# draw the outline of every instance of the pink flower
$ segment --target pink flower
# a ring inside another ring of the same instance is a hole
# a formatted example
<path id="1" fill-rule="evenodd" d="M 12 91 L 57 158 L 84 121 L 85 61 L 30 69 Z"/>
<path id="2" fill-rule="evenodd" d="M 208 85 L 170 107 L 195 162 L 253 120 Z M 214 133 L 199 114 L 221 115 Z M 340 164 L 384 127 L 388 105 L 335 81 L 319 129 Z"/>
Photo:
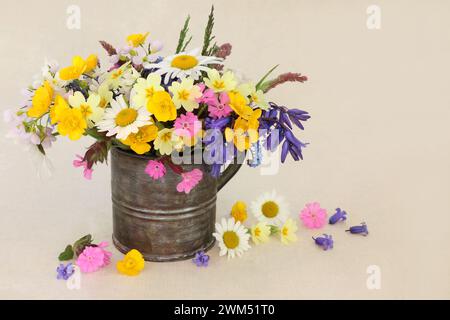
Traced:
<path id="1" fill-rule="evenodd" d="M 202 96 L 199 98 L 197 100 L 198 103 L 204 103 L 210 105 L 208 104 L 214 103 L 217 99 L 213 90 L 211 89 L 207 89 L 205 90 L 206 87 L 204 83 L 199 83 L 197 85 L 202 93 Z"/>
<path id="2" fill-rule="evenodd" d="M 196 115 L 191 112 L 187 112 L 186 115 L 182 114 L 176 119 L 174 124 L 175 132 L 178 136 L 193 138 L 200 130 L 201 128 L 201 123 L 198 119 Z"/>
<path id="3" fill-rule="evenodd" d="M 101 242 L 96 246 L 99 248 L 103 251 L 104 255 L 104 258 L 102 267 L 106 266 L 110 264 L 111 260 L 112 253 L 104 249 L 105 248 L 109 245 L 109 243 L 105 241 Z"/>
<path id="4" fill-rule="evenodd" d="M 162 162 L 155 160 L 149 160 L 147 165 L 145 169 L 145 171 L 152 179 L 157 180 L 161 178 L 165 175 L 166 171 L 166 169 Z"/>
<path id="5" fill-rule="evenodd" d="M 83 167 L 84 169 L 84 170 L 83 174 L 85 178 L 89 180 L 92 178 L 92 174 L 93 170 L 92 168 L 88 168 L 88 164 L 87 161 L 83 160 L 84 159 L 82 156 L 78 155 L 75 156 L 79 159 L 75 159 L 73 162 L 73 166 L 76 167 Z"/>
<path id="6" fill-rule="evenodd" d="M 78 257 L 76 263 L 80 268 L 81 271 L 87 273 L 94 272 L 107 265 L 110 263 L 110 259 L 112 255 L 111 252 L 107 251 L 104 248 L 109 244 L 106 242 L 102 242 L 96 246 L 89 246 L 85 247 L 82 253 Z"/>
<path id="7" fill-rule="evenodd" d="M 326 210 L 320 207 L 320 204 L 316 202 L 306 204 L 305 208 L 300 212 L 300 218 L 305 226 L 310 229 L 317 229 L 322 227 L 326 224 L 327 214 Z"/>
<path id="8" fill-rule="evenodd" d="M 181 173 L 182 179 L 182 180 L 177 186 L 177 191 L 180 192 L 184 192 L 187 194 L 202 180 L 203 176 L 203 172 L 199 169 L 193 169 L 192 171 L 186 172 Z"/>
<path id="9" fill-rule="evenodd" d="M 216 118 L 220 118 L 228 116 L 232 111 L 232 110 L 229 105 L 230 100 L 228 94 L 224 92 L 222 92 L 219 97 L 219 100 L 214 94 L 214 99 L 212 99 L 208 103 L 208 110 L 210 117 Z"/>

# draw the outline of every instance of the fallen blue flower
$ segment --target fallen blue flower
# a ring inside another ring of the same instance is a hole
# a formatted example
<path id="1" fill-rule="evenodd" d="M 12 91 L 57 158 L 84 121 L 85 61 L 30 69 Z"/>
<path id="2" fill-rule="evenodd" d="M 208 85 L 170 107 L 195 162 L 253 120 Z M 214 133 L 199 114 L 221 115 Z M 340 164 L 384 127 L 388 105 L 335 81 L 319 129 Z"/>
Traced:
<path id="1" fill-rule="evenodd" d="M 67 280 L 73 275 L 75 271 L 74 267 L 72 263 L 69 263 L 65 266 L 64 264 L 60 264 L 57 268 L 56 270 L 57 272 L 57 279 L 60 280 L 60 279 Z"/>
<path id="2" fill-rule="evenodd" d="M 313 239 L 318 246 L 322 247 L 323 250 L 328 250 L 333 248 L 333 244 L 334 242 L 331 235 L 323 234 L 324 237 L 320 237 L 314 238 L 313 236 Z"/>
<path id="3" fill-rule="evenodd" d="M 336 208 L 336 212 L 329 218 L 329 224 L 334 224 L 340 221 L 342 221 L 346 220 L 346 215 L 347 215 L 346 211 L 339 209 L 341 208 Z"/>
<path id="4" fill-rule="evenodd" d="M 207 267 L 209 262 L 210 257 L 203 252 L 205 251 L 200 251 L 196 253 L 194 259 L 191 260 L 199 267 L 203 267 L 201 266 Z"/>
<path id="5" fill-rule="evenodd" d="M 357 226 L 353 226 L 349 228 L 351 229 L 346 230 L 346 232 L 349 232 L 353 234 L 360 234 L 366 236 L 369 234 L 367 226 L 365 222 L 362 222 L 361 225 Z"/>

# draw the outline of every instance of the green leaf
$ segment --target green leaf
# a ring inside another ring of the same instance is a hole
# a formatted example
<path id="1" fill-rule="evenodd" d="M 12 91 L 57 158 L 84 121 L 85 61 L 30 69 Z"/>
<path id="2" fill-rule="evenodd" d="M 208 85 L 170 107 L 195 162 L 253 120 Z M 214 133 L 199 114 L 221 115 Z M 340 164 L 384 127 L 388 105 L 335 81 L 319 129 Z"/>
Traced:
<path id="1" fill-rule="evenodd" d="M 58 257 L 59 261 L 65 261 L 70 260 L 74 257 L 74 253 L 73 249 L 71 245 L 67 245 L 64 251 L 60 253 Z"/>
<path id="2" fill-rule="evenodd" d="M 260 87 L 266 79 L 279 65 L 276 65 L 270 69 L 259 81 L 256 85 L 256 90 L 259 90 L 260 88 Z"/>
<path id="3" fill-rule="evenodd" d="M 81 254 L 85 247 L 91 244 L 93 240 L 91 235 L 89 234 L 79 239 L 75 242 L 73 246 L 73 250 L 74 252 L 77 256 Z"/>
<path id="4" fill-rule="evenodd" d="M 178 53 L 184 50 L 190 41 L 191 41 L 192 37 L 185 43 L 185 39 L 189 30 L 189 26 L 190 16 L 188 15 L 186 19 L 183 27 L 181 31 L 180 30 L 180 34 L 177 47 L 175 53 Z"/>
<path id="5" fill-rule="evenodd" d="M 208 21 L 205 30 L 204 37 L 204 41 L 202 51 L 202 55 L 206 55 L 210 54 L 210 53 L 215 46 L 215 43 L 211 49 L 209 48 L 213 39 L 216 37 L 212 36 L 212 32 L 214 25 L 214 6 L 212 6 L 211 9 L 210 13 L 208 17 Z"/>

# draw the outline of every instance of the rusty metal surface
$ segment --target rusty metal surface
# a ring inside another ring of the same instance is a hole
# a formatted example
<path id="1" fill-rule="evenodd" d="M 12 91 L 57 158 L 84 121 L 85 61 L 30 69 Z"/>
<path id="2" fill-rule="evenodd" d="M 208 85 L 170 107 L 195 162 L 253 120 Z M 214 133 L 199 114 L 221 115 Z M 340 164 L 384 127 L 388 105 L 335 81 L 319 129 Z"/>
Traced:
<path id="1" fill-rule="evenodd" d="M 182 165 L 184 170 L 201 169 L 206 173 L 200 183 L 188 194 L 177 192 L 176 186 L 180 181 L 181 177 L 168 168 L 165 176 L 161 179 L 156 181 L 149 177 L 144 171 L 149 158 L 132 154 L 117 148 L 112 148 L 111 154 L 113 218 L 113 241 L 118 250 L 125 253 L 132 249 L 137 249 L 143 254 L 146 260 L 153 261 L 171 261 L 191 258 L 198 250 L 206 250 L 213 246 L 214 240 L 212 235 L 214 231 L 217 185 L 217 181 L 208 174 L 206 165 Z"/>

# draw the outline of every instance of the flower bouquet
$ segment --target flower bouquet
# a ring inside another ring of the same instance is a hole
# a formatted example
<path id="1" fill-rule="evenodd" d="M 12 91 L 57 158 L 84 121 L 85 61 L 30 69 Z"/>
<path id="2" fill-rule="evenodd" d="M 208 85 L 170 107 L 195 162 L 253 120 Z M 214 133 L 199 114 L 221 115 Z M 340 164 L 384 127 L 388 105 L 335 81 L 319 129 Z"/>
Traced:
<path id="1" fill-rule="evenodd" d="M 303 122 L 309 119 L 308 113 L 298 109 L 290 109 L 267 100 L 266 93 L 280 84 L 287 82 L 303 82 L 308 79 L 299 73 L 287 73 L 271 78 L 274 67 L 257 82 L 245 81 L 234 72 L 224 66 L 224 61 L 231 52 L 231 44 L 216 45 L 212 34 L 214 19 L 212 7 L 205 30 L 203 46 L 196 49 L 189 49 L 192 39 L 189 35 L 189 17 L 185 20 L 175 51 L 165 56 L 161 55 L 162 43 L 157 40 L 151 40 L 148 33 L 128 35 L 125 47 L 117 48 L 104 41 L 99 41 L 109 56 L 111 65 L 105 67 L 94 53 L 85 58 L 74 56 L 71 65 L 59 69 L 56 63 L 46 63 L 39 78 L 26 91 L 26 102 L 17 112 L 6 112 L 6 119 L 11 125 L 11 133 L 29 145 L 35 146 L 43 155 L 57 137 L 66 137 L 70 140 L 77 140 L 84 136 L 91 136 L 95 141 L 83 155 L 78 155 L 73 164 L 84 169 L 84 178 L 91 179 L 95 164 L 106 162 L 111 150 L 114 227 L 113 239 L 117 249 L 126 252 L 136 247 L 149 260 L 163 261 L 189 258 L 213 245 L 216 193 L 234 174 L 245 160 L 252 168 L 261 164 L 263 151 L 274 152 L 280 144 L 282 163 L 289 153 L 295 161 L 302 158 L 303 143 L 294 136 L 293 126 L 304 129 Z"/>

